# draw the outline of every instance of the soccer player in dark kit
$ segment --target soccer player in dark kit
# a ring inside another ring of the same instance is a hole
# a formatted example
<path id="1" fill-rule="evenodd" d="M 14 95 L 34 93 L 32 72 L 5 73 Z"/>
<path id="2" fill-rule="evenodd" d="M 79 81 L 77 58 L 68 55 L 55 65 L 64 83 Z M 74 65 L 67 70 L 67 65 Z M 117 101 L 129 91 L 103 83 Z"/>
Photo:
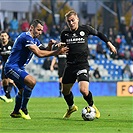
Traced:
<path id="1" fill-rule="evenodd" d="M 13 81 L 13 80 L 10 79 L 5 76 L 4 71 L 5 62 L 7 61 L 8 57 L 9 56 L 13 45 L 13 40 L 12 42 L 7 32 L 5 31 L 1 31 L 0 34 L 0 55 L 2 58 L 2 71 L 1 75 L 3 90 L 4 88 L 5 95 L 0 96 L 0 100 L 1 99 L 6 102 L 9 103 L 9 102 L 13 102 L 13 99 L 11 97 L 11 93 L 10 95 L 13 86 L 15 85 Z"/>
<path id="2" fill-rule="evenodd" d="M 62 92 L 64 96 L 64 98 L 68 106 L 67 112 L 64 114 L 63 118 L 69 118 L 72 113 L 78 110 L 78 108 L 74 103 L 74 98 L 73 94 L 71 90 L 73 85 L 76 81 L 77 80 L 78 81 L 79 89 L 84 99 L 88 104 L 88 105 L 93 107 L 96 111 L 96 118 L 100 118 L 100 112 L 94 104 L 93 99 L 92 93 L 89 90 L 89 66 L 87 56 L 88 58 L 88 36 L 90 35 L 94 35 L 98 37 L 105 42 L 111 51 L 112 52 L 116 55 L 117 51 L 116 49 L 104 34 L 101 33 L 92 27 L 88 25 L 79 25 L 79 19 L 77 13 L 73 10 L 72 10 L 67 13 L 66 13 L 65 17 L 68 27 L 68 28 L 63 30 L 61 33 L 61 42 L 64 42 L 69 49 L 69 51 L 67 55 L 67 65 L 65 69 L 62 81 L 63 85 L 63 89 Z"/>
<path id="3" fill-rule="evenodd" d="M 62 89 L 62 78 L 64 70 L 66 63 L 66 55 L 64 54 L 60 55 L 56 55 L 58 56 L 53 58 L 51 63 L 50 70 L 53 71 L 54 70 L 54 66 L 56 63 L 57 61 L 58 63 L 58 69 L 59 83 L 59 97 L 62 97 L 62 91 L 61 93 Z"/>

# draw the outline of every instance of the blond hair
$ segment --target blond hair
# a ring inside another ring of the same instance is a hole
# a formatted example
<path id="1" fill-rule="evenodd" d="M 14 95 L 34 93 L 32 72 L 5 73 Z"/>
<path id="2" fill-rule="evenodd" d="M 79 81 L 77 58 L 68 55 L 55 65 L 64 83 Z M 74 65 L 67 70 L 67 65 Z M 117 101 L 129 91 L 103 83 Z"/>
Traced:
<path id="1" fill-rule="evenodd" d="M 73 10 L 71 10 L 65 14 L 65 18 L 67 19 L 69 17 L 73 15 L 77 16 L 77 13 Z"/>

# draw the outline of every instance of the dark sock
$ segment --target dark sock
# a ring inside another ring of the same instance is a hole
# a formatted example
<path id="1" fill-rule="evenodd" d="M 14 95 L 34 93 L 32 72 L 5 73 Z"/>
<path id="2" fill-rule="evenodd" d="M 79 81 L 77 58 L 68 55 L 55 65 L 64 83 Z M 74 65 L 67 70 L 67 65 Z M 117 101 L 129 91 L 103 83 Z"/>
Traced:
<path id="1" fill-rule="evenodd" d="M 5 92 L 5 96 L 6 96 L 8 92 L 7 91 L 8 86 L 3 86 L 4 92 Z"/>
<path id="2" fill-rule="evenodd" d="M 72 106 L 74 104 L 73 97 L 73 93 L 71 91 L 70 94 L 66 95 L 64 95 L 64 98 L 68 106 Z"/>
<path id="3" fill-rule="evenodd" d="M 63 84 L 59 83 L 59 97 L 63 96 L 62 95 L 62 91 L 61 93 L 62 87 L 62 85 Z"/>
<path id="4" fill-rule="evenodd" d="M 88 96 L 83 96 L 85 100 L 86 100 L 90 107 L 91 106 L 93 105 L 93 99 L 92 94 L 89 90 L 89 92 Z"/>
<path id="5" fill-rule="evenodd" d="M 14 110 L 16 113 L 20 111 L 19 110 L 21 107 L 22 96 L 18 93 L 18 94 L 15 99 L 15 106 Z"/>
<path id="6" fill-rule="evenodd" d="M 22 109 L 23 112 L 27 115 L 28 114 L 28 110 L 26 109 Z"/>
<path id="7" fill-rule="evenodd" d="M 10 82 L 8 86 L 7 85 L 6 96 L 7 98 L 11 98 L 10 92 L 11 92 L 13 86 Z"/>
<path id="8" fill-rule="evenodd" d="M 6 94 L 7 87 L 9 86 L 3 86 L 4 91 Z"/>
<path id="9" fill-rule="evenodd" d="M 23 91 L 22 98 L 22 105 L 21 106 L 22 110 L 25 109 L 27 109 L 27 105 L 30 97 L 32 93 L 32 89 L 27 86 L 26 86 Z"/>

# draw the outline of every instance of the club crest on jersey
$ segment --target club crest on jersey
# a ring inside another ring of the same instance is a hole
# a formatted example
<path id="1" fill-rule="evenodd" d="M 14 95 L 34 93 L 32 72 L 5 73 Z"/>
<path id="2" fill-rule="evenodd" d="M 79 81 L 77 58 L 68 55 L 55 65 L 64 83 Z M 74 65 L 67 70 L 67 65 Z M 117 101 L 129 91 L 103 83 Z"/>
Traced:
<path id="1" fill-rule="evenodd" d="M 13 48 L 10 46 L 8 46 L 8 49 L 11 50 Z"/>
<path id="2" fill-rule="evenodd" d="M 84 30 L 83 32 L 82 30 L 80 33 L 81 36 L 84 36 L 85 34 Z"/>

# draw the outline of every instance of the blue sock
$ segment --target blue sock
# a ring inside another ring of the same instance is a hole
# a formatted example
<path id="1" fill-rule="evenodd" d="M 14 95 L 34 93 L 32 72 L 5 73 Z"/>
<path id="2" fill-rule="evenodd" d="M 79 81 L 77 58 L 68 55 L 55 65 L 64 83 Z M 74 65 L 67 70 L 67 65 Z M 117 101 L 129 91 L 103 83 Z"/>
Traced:
<path id="1" fill-rule="evenodd" d="M 22 98 L 22 103 L 21 108 L 23 109 L 27 109 L 27 105 L 29 100 L 32 93 L 32 89 L 27 86 L 26 85 L 23 91 Z"/>
<path id="2" fill-rule="evenodd" d="M 15 112 L 19 112 L 19 110 L 21 107 L 22 96 L 18 93 L 18 95 L 16 95 L 15 102 L 15 106 L 14 110 Z"/>

